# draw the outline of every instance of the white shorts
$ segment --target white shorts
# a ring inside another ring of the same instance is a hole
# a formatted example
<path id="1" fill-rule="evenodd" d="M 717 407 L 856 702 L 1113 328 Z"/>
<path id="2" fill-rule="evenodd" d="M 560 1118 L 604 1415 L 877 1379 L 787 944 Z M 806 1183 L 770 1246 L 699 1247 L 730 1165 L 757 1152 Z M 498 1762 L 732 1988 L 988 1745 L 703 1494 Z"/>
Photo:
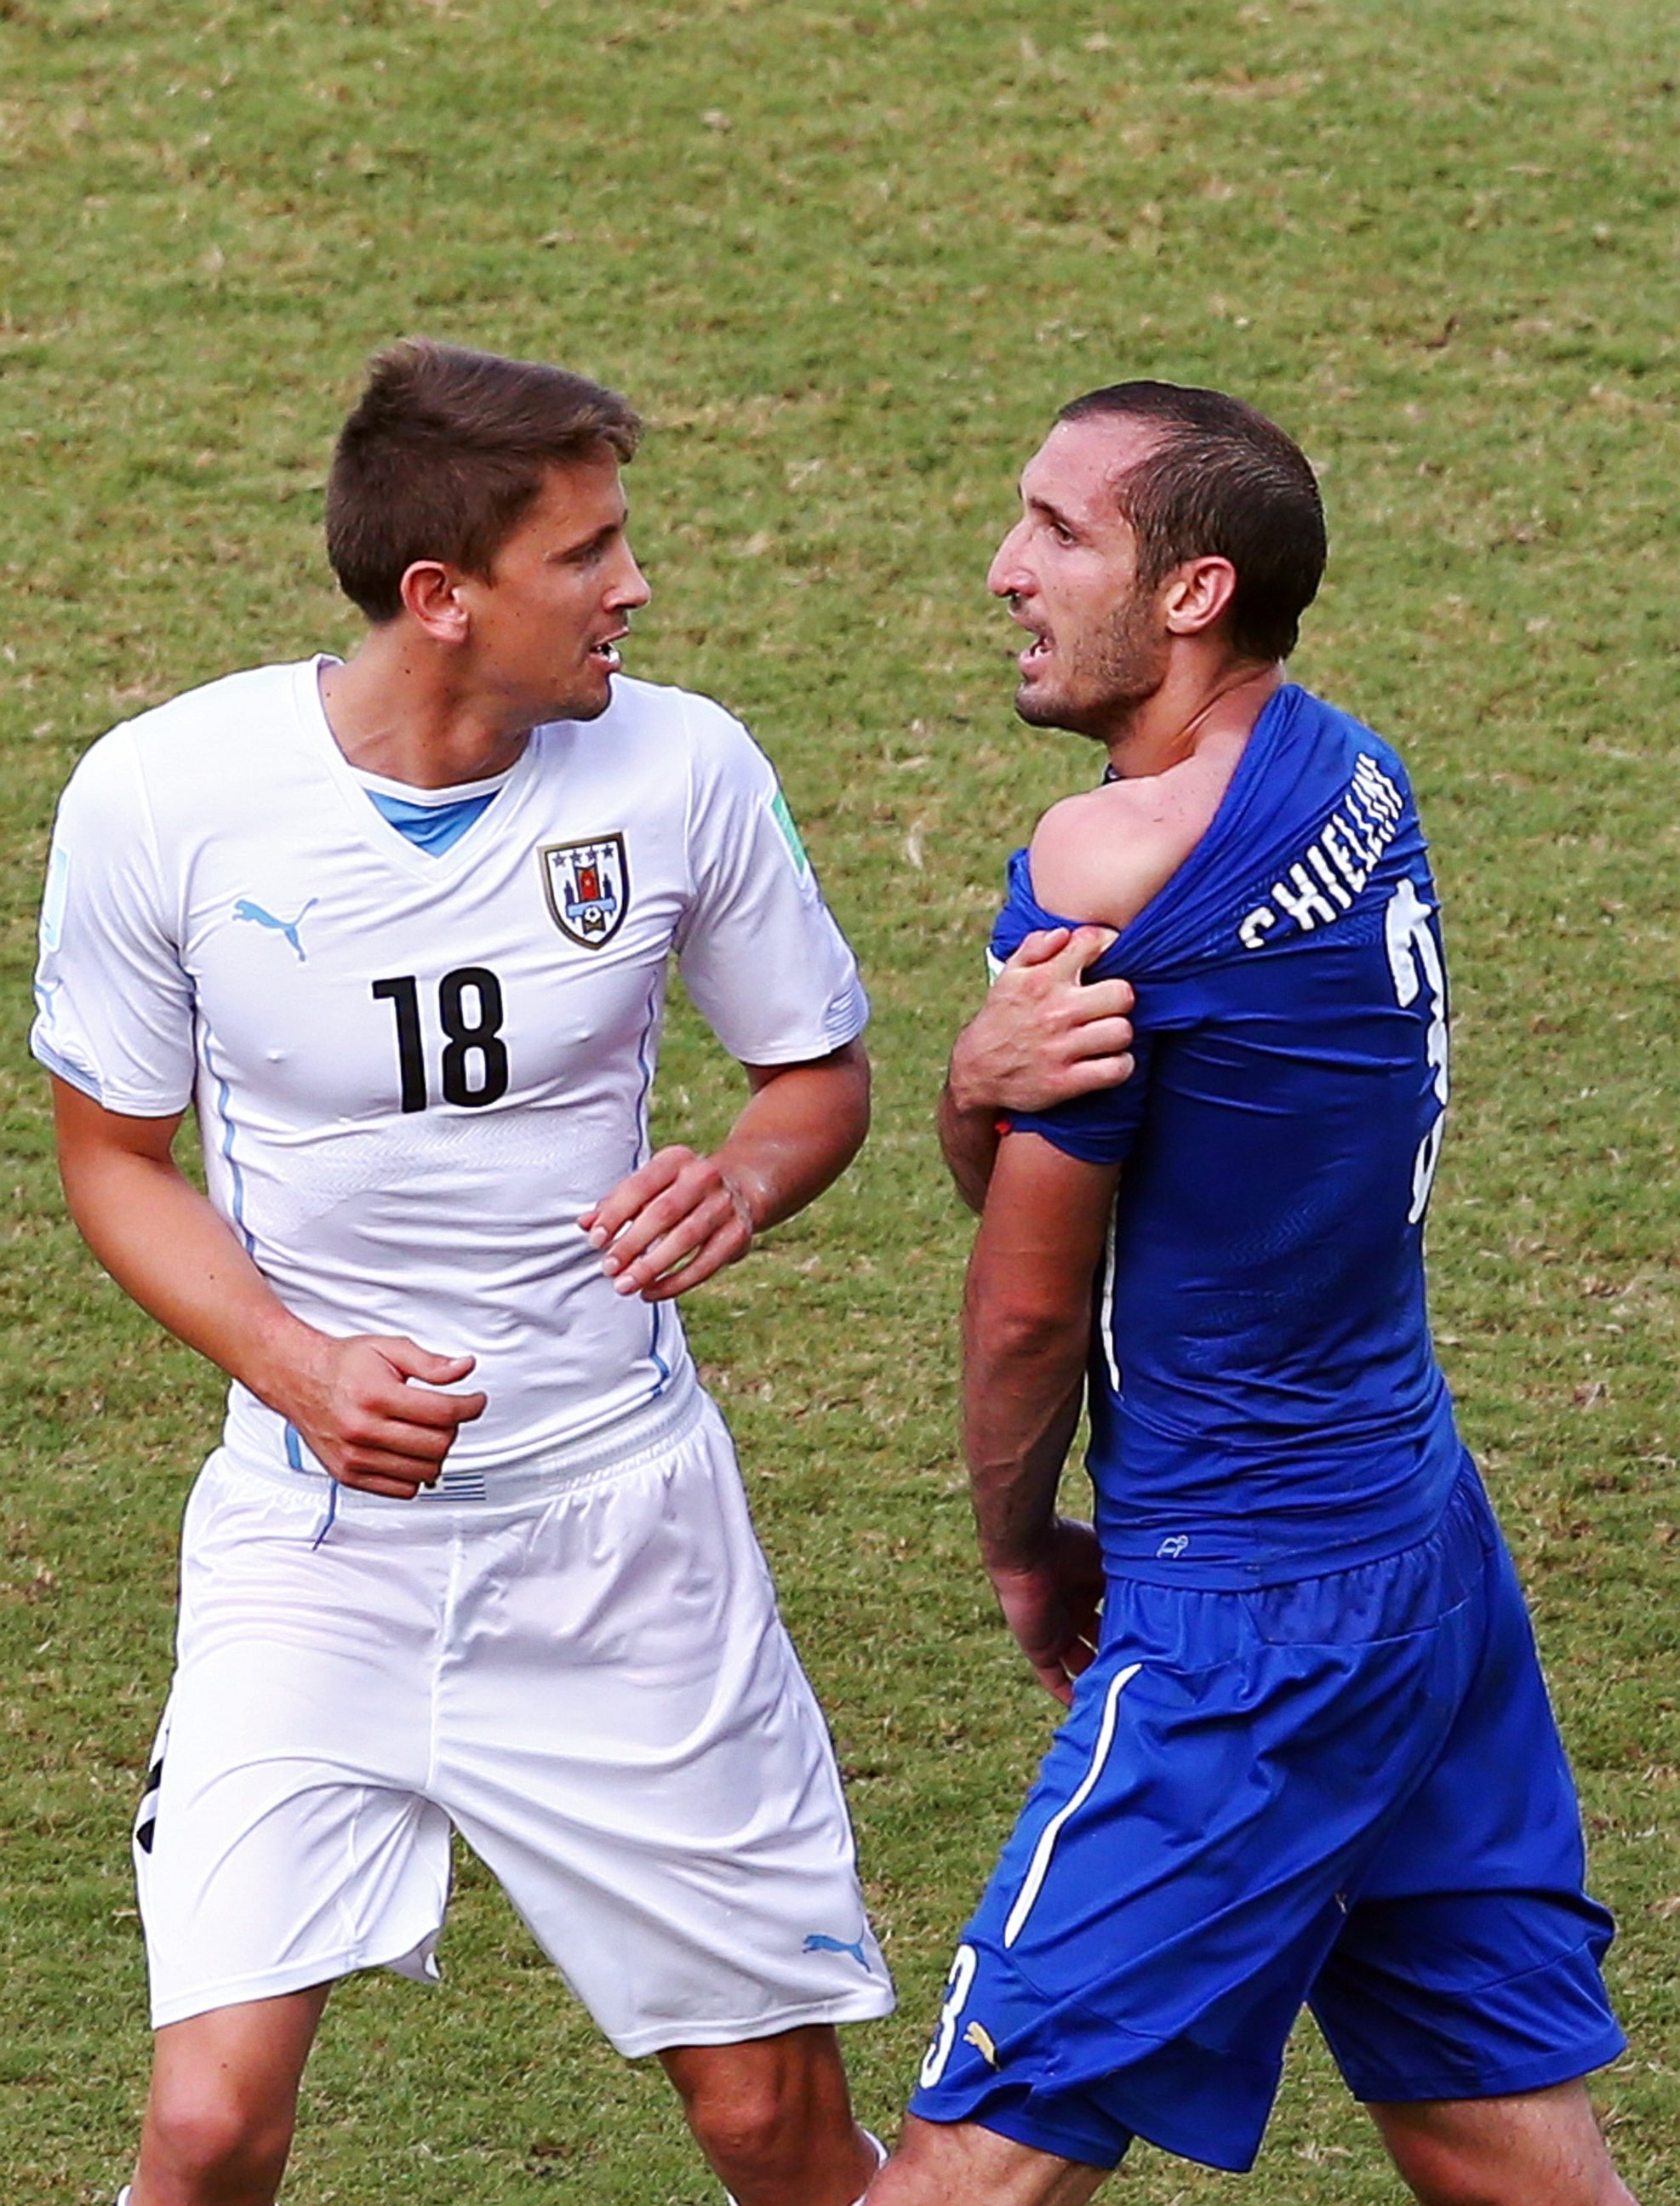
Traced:
<path id="1" fill-rule="evenodd" d="M 849 1826 L 827 1731 L 778 1616 L 723 1420 L 698 1388 L 554 1467 L 520 1473 L 491 1499 L 396 1501 L 343 1489 L 324 1540 L 324 1483 L 211 1457 L 186 1511 L 176 1672 L 136 1830 L 135 1857 L 156 2026 L 381 1965 L 427 1978 L 446 1906 L 451 1825 L 492 1869 L 535 1937 L 621 2053 L 745 2041 L 801 2025 L 878 2017 L 892 2008 L 891 1983 L 864 1913 Z"/>

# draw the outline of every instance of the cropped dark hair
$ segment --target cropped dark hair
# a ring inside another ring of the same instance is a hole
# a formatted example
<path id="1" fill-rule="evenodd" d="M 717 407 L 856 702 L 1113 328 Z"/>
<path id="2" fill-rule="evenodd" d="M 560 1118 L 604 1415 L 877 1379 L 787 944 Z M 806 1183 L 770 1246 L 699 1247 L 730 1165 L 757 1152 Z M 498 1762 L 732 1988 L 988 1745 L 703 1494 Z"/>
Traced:
<path id="1" fill-rule="evenodd" d="M 539 496 L 548 467 L 588 457 L 605 448 L 623 462 L 632 457 L 642 434 L 640 417 L 620 395 L 569 371 L 421 339 L 402 341 L 373 359 L 366 387 L 338 438 L 327 482 L 325 525 L 328 555 L 343 590 L 374 623 L 400 613 L 402 575 L 418 559 L 443 560 L 479 576 L 488 576 L 499 550 Z"/>
<path id="2" fill-rule="evenodd" d="M 1328 552 L 1323 508 L 1313 468 L 1298 446 L 1278 426 L 1241 400 L 1212 391 L 1140 379 L 1095 391 L 1069 402 L 1057 418 L 1065 422 L 1111 415 L 1153 423 L 1161 432 L 1159 442 L 1117 485 L 1123 512 L 1137 535 L 1140 582 L 1153 589 L 1184 561 L 1210 555 L 1230 559 L 1237 577 L 1227 621 L 1232 644 L 1245 655 L 1281 659 L 1295 647 L 1301 615 L 1316 595 Z"/>

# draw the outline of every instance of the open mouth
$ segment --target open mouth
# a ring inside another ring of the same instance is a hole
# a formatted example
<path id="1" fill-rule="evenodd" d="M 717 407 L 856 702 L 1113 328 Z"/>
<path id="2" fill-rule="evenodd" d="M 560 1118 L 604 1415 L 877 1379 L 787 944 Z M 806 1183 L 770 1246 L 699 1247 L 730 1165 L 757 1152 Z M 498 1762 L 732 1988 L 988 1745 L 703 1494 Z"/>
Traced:
<path id="1" fill-rule="evenodd" d="M 1028 646 L 1019 653 L 1017 663 L 1024 671 L 1051 655 L 1052 645 L 1046 632 L 1034 635 Z"/>
<path id="2" fill-rule="evenodd" d="M 617 646 L 622 635 L 629 631 L 623 631 L 617 635 L 605 639 L 592 647 L 587 655 L 607 672 L 615 672 L 622 670 L 622 659 Z"/>

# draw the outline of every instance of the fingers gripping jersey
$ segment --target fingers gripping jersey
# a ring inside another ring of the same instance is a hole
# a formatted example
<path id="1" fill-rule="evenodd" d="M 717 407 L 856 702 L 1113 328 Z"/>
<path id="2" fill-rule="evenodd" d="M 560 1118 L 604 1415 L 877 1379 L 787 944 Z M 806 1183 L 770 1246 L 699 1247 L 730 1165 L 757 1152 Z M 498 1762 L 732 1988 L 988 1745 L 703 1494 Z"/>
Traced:
<path id="1" fill-rule="evenodd" d="M 670 956 L 725 1049 L 748 1064 L 819 1058 L 854 1038 L 867 1015 L 855 964 L 788 822 L 771 768 L 736 721 L 709 701 L 620 677 L 599 720 L 540 727 L 484 813 L 440 856 L 418 850 L 378 812 L 332 741 L 313 661 L 232 676 L 112 731 L 84 758 L 62 800 L 50 866 L 33 1046 L 46 1065 L 119 1114 L 163 1117 L 196 1106 L 211 1196 L 288 1308 L 328 1333 L 403 1333 L 434 1351 L 474 1353 L 490 1407 L 454 1444 L 451 1483 L 536 1458 L 662 1393 L 687 1359 L 676 1312 L 613 1294 L 575 1219 L 648 1154 L 647 1109 Z M 226 1440 L 238 1456 L 302 1460 L 295 1434 L 241 1386 L 233 1387 Z"/>
<path id="2" fill-rule="evenodd" d="M 1124 1161 L 1109 1254 L 1099 1279 L 1091 1374 L 1092 1469 L 1106 1552 L 1124 1570 L 1216 1585 L 1345 1566 L 1423 1536 L 1443 1507 L 1459 1460 L 1448 1392 L 1433 1354 L 1426 1317 L 1421 1232 L 1447 1099 L 1447 998 L 1436 897 L 1415 809 L 1400 760 L 1372 731 L 1291 685 L 1264 708 L 1213 823 L 1177 873 L 1091 970 L 1135 984 L 1137 1070 L 1123 1087 L 1012 1122 L 1092 1162 Z M 1030 929 L 1062 922 L 1035 903 L 1025 853 L 1016 854 L 992 950 L 1005 957 Z"/>

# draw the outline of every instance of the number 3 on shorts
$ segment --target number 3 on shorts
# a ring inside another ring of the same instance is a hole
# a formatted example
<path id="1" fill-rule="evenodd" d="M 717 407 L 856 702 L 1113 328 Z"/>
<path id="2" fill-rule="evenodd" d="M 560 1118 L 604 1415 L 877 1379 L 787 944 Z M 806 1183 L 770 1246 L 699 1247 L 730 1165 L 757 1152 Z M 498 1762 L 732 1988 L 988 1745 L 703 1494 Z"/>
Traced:
<path id="1" fill-rule="evenodd" d="M 933 2037 L 918 2074 L 922 2088 L 932 2088 L 943 2076 L 955 2043 L 958 2019 L 974 1982 L 977 1968 L 977 1954 L 973 1947 L 965 1944 L 956 1948 Z"/>

